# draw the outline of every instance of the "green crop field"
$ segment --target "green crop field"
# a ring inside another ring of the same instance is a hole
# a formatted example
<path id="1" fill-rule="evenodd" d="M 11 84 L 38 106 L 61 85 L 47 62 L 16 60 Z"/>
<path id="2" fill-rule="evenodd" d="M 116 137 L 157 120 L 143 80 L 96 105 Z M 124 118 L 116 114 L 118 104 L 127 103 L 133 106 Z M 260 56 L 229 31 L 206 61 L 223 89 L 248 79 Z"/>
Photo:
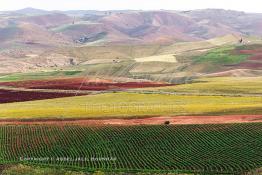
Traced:
<path id="1" fill-rule="evenodd" d="M 225 65 L 230 64 L 237 64 L 241 62 L 246 60 L 247 59 L 249 55 L 245 54 L 233 54 L 233 50 L 236 48 L 232 46 L 226 46 L 228 47 L 223 47 L 214 49 L 209 52 L 208 53 L 201 56 L 195 58 L 195 61 L 198 62 L 210 62 L 212 63 Z"/>
<path id="2" fill-rule="evenodd" d="M 149 116 L 170 115 L 201 115 L 244 114 L 252 115 L 253 114 L 262 114 L 262 97 L 238 97 L 216 96 L 179 95 L 159 94 L 147 94 L 120 92 L 115 93 L 109 93 L 74 97 L 70 97 L 46 100 L 1 104 L 0 107 L 1 111 L 0 116 L 1 119 L 13 118 L 17 119 L 48 118 L 71 118 L 75 117 L 80 118 L 95 118 L 112 117 L 125 118 Z"/>
<path id="3" fill-rule="evenodd" d="M 237 124 L 215 125 L 183 125 L 173 126 L 169 125 L 155 126 L 102 126 L 98 127 L 92 126 L 87 127 L 75 126 L 50 126 L 46 125 L 42 126 L 32 125 L 0 126 L 0 163 L 21 163 L 48 166 L 66 167 L 88 171 L 99 170 L 105 171 L 122 172 L 136 171 L 143 172 L 164 172 L 206 173 L 214 174 L 219 173 L 238 174 L 258 168 L 262 166 L 262 123 L 256 123 L 252 124 Z"/>
<path id="4" fill-rule="evenodd" d="M 48 79 L 53 78 L 66 77 L 78 75 L 82 73 L 82 71 L 80 70 L 66 70 L 62 71 L 56 70 L 51 70 L 49 71 L 36 72 L 30 73 L 17 73 L 5 75 L 0 75 L 0 82 L 9 82 L 14 81 L 31 80 L 35 80 Z"/>

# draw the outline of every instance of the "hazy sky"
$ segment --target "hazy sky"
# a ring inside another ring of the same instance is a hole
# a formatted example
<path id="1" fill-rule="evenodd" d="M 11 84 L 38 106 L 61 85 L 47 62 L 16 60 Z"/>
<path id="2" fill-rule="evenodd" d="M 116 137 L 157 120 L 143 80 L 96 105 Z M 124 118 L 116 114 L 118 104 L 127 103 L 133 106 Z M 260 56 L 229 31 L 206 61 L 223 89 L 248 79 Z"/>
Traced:
<path id="1" fill-rule="evenodd" d="M 164 9 L 171 10 L 188 10 L 192 9 L 215 8 L 219 8 L 237 10 L 251 12 L 262 12 L 262 0 L 0 0 L 0 11 L 5 10 L 14 10 L 23 8 L 27 7 L 31 7 L 50 10 L 112 10 L 129 9 L 154 10 Z"/>

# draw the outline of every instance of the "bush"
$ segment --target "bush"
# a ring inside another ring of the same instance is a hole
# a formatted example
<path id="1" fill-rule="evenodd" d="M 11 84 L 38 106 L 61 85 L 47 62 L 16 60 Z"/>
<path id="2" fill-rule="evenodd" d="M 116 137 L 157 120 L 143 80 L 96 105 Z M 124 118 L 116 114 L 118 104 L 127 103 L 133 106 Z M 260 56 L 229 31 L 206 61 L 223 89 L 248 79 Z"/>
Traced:
<path id="1" fill-rule="evenodd" d="M 170 123 L 170 121 L 165 121 L 164 123 L 165 125 L 169 125 Z"/>

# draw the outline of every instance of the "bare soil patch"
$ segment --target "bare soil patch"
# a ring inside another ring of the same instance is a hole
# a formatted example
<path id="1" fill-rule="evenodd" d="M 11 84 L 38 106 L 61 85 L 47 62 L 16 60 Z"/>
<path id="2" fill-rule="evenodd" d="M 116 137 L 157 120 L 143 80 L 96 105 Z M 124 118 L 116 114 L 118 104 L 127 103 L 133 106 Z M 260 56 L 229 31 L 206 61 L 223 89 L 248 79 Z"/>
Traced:
<path id="1" fill-rule="evenodd" d="M 262 53 L 262 49 L 256 49 L 252 50 L 240 50 L 239 53 L 244 54 L 250 54 L 254 55 L 255 54 L 261 54 Z"/>
<path id="2" fill-rule="evenodd" d="M 241 63 L 237 66 L 241 68 L 256 69 L 261 69 L 262 67 L 262 62 L 243 62 L 245 63 Z"/>
<path id="3" fill-rule="evenodd" d="M 66 125 L 71 125 L 92 126 L 115 125 L 125 126 L 142 125 L 164 125 L 168 120 L 170 125 L 176 125 L 199 124 L 216 124 L 239 123 L 249 123 L 262 122 L 262 115 L 228 115 L 224 116 L 168 116 L 154 117 L 134 119 L 77 119 L 69 119 L 61 120 L 57 119 L 35 120 L 19 120 L 9 119 L 11 120 L 6 119 L 0 120 L 0 125 L 8 125 L 6 124 L 15 125 L 57 125 L 61 126 Z"/>
<path id="4" fill-rule="evenodd" d="M 249 58 L 249 60 L 258 61 L 262 61 L 262 53 L 260 54 L 258 54 L 253 56 Z"/>

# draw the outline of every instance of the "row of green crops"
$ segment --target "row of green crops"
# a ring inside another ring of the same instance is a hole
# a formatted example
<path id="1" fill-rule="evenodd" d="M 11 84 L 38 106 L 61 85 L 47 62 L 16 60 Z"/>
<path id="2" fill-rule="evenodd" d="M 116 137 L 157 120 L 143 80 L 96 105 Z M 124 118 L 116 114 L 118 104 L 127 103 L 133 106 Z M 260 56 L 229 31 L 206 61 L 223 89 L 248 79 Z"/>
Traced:
<path id="1" fill-rule="evenodd" d="M 262 123 L 255 123 L 251 124 L 200 125 L 156 126 L 105 126 L 93 127 L 76 126 L 20 125 L 14 126 L 12 125 L 0 127 L 0 163 L 21 163 L 65 167 L 75 169 L 82 169 L 86 171 L 100 170 L 107 171 L 119 171 L 126 172 L 131 171 L 154 172 L 191 172 L 208 173 L 213 174 L 218 173 L 239 174 L 262 166 Z"/>

